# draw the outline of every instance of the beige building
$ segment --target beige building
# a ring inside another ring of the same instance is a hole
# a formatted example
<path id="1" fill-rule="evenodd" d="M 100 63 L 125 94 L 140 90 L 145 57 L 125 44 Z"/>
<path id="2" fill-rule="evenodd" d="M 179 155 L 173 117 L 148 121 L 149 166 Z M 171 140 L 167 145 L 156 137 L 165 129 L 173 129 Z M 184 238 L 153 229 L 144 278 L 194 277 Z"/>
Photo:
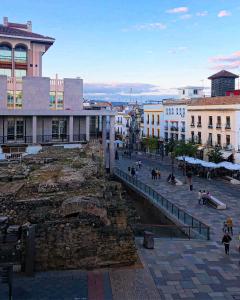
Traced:
<path id="1" fill-rule="evenodd" d="M 202 145 L 207 148 L 218 146 L 227 151 L 233 154 L 240 150 L 240 97 L 215 97 L 213 98 L 203 98 L 190 101 L 188 105 L 187 124 L 187 138 Z"/>
<path id="2" fill-rule="evenodd" d="M 143 135 L 147 137 L 155 137 L 159 138 L 164 136 L 163 128 L 163 105 L 161 104 L 148 104 L 144 105 L 144 122 Z"/>

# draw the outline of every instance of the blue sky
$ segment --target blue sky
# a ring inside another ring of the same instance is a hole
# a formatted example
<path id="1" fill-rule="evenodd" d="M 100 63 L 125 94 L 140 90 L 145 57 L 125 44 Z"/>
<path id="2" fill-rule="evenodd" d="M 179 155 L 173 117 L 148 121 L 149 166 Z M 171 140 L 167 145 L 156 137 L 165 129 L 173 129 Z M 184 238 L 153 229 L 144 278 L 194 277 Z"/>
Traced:
<path id="1" fill-rule="evenodd" d="M 209 85 L 207 77 L 220 69 L 225 68 L 238 74 L 240 73 L 240 44 L 239 40 L 240 16 L 240 0 L 234 0 L 147 0 L 118 0 L 47 0 L 30 1 L 26 0 L 12 0 L 9 6 L 9 0 L 1 0 L 1 16 L 8 16 L 10 21 L 20 22 L 33 21 L 33 31 L 56 38 L 56 42 L 43 57 L 44 76 L 54 76 L 57 72 L 60 77 L 82 77 L 85 82 L 85 97 L 121 100 L 125 97 L 129 97 L 129 92 L 132 87 L 132 94 L 141 99 L 158 97 L 162 94 L 171 94 L 175 92 L 174 88 L 185 85 L 202 85 L 204 79 L 204 84 Z"/>

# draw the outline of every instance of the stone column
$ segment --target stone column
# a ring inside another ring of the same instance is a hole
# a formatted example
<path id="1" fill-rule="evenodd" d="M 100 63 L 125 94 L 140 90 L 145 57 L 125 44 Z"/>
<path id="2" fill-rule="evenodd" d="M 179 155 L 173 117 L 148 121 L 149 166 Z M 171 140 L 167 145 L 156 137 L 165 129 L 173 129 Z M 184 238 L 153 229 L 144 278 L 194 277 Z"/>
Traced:
<path id="1" fill-rule="evenodd" d="M 106 161 L 107 161 L 106 157 L 107 153 L 106 151 L 107 146 L 106 141 L 107 135 L 106 120 L 106 116 L 103 116 L 102 119 L 102 146 L 103 160 L 104 168 L 106 168 Z"/>
<path id="2" fill-rule="evenodd" d="M 70 116 L 69 119 L 69 142 L 73 142 L 73 116 Z"/>
<path id="3" fill-rule="evenodd" d="M 110 132 L 109 143 L 109 147 L 110 163 L 110 173 L 112 174 L 114 170 L 115 158 L 115 151 L 114 147 L 115 135 L 115 126 L 114 128 L 115 122 L 115 116 L 110 116 L 110 126 L 109 130 Z"/>
<path id="4" fill-rule="evenodd" d="M 34 116 L 32 118 L 32 140 L 33 144 L 36 144 L 37 142 L 37 118 L 38 117 Z"/>
<path id="5" fill-rule="evenodd" d="M 90 139 L 90 116 L 86 116 L 86 141 L 89 141 Z"/>

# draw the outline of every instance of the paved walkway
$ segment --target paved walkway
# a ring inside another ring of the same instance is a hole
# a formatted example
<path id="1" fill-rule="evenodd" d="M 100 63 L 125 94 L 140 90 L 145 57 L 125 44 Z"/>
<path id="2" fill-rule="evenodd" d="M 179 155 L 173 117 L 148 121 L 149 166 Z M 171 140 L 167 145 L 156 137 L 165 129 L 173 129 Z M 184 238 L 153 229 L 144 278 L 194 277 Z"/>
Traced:
<path id="1" fill-rule="evenodd" d="M 240 256 L 235 247 L 230 247 L 230 256 L 225 256 L 223 246 L 216 242 L 189 240 L 185 240 L 155 239 L 155 249 L 149 250 L 143 248 L 141 239 L 137 239 L 136 242 L 143 267 L 138 265 L 137 268 L 131 267 L 127 267 L 119 269 L 103 270 L 90 272 L 78 271 L 66 271 L 37 273 L 35 277 L 31 278 L 14 275 L 13 290 L 13 300 L 20 300 L 126 300 L 154 300 L 160 299 L 173 300 L 184 299 L 191 300 L 195 299 L 200 300 L 222 300 L 226 299 L 233 300 L 240 300 Z M 0 299 L 7 299 L 7 286 L 0 283 Z"/>
<path id="2" fill-rule="evenodd" d="M 222 237 L 222 231 L 223 223 L 229 215 L 233 218 L 234 226 L 234 239 L 236 239 L 238 234 L 240 231 L 240 187 L 221 180 L 209 180 L 197 177 L 193 177 L 193 181 L 194 191 L 189 191 L 189 187 L 187 184 L 180 186 L 173 186 L 166 182 L 167 177 L 171 172 L 171 165 L 166 157 L 164 161 L 146 158 L 140 156 L 131 160 L 127 159 L 122 159 L 117 162 L 117 166 L 127 172 L 128 166 L 133 166 L 139 157 L 143 163 L 143 167 L 139 172 L 138 179 L 152 187 L 156 191 L 166 198 L 198 219 L 211 227 L 211 240 L 220 241 Z M 208 206 L 199 205 L 197 197 L 198 190 L 206 190 L 223 202 L 227 204 L 227 210 L 218 210 Z M 151 180 L 151 168 L 160 168 L 162 176 L 160 180 Z M 177 170 L 175 166 L 175 173 L 177 178 L 184 182 L 184 178 L 181 171 Z"/>

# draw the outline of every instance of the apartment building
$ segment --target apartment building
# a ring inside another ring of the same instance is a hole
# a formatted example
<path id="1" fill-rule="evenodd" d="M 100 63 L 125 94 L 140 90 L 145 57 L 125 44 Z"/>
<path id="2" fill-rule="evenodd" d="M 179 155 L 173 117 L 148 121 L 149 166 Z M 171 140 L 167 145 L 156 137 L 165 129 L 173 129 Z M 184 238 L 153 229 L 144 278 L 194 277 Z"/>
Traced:
<path id="1" fill-rule="evenodd" d="M 165 141 L 168 141 L 170 139 L 186 141 L 186 133 L 187 111 L 187 106 L 188 100 L 182 100 L 167 100 L 163 101 L 164 121 L 164 134 L 163 136 Z"/>
<path id="2" fill-rule="evenodd" d="M 143 106 L 144 116 L 144 120 L 143 135 L 146 137 L 152 137 L 163 138 L 163 105 L 161 104 L 147 104 Z"/>
<path id="3" fill-rule="evenodd" d="M 187 99 L 202 98 L 204 95 L 204 89 L 203 87 L 195 86 L 187 86 L 179 88 L 178 89 L 178 98 L 181 99 Z"/>
<path id="4" fill-rule="evenodd" d="M 131 122 L 130 110 L 127 108 L 120 111 L 118 111 L 115 116 L 115 130 L 116 136 L 122 140 L 123 141 L 125 141 L 127 139 L 125 138 L 129 136 L 129 130 Z"/>
<path id="5" fill-rule="evenodd" d="M 114 112 L 105 109 L 101 110 L 87 109 L 83 109 L 83 80 L 79 78 L 51 79 L 46 77 L 42 77 L 42 59 L 44 55 L 54 43 L 55 39 L 47 36 L 32 32 L 32 25 L 30 21 L 25 24 L 12 23 L 5 17 L 2 25 L 0 25 L 0 146 L 7 145 L 9 146 L 19 144 L 25 145 L 32 144 L 43 144 L 63 142 L 79 142 L 91 139 L 91 135 L 96 136 L 96 132 L 102 132 L 103 145 L 106 145 L 106 121 L 108 116 L 110 122 L 110 142 L 109 151 L 112 162 L 114 157 L 114 129 L 115 117 Z M 100 129 L 98 124 L 102 124 Z M 113 161 L 111 165 L 113 168 Z"/>
<path id="6" fill-rule="evenodd" d="M 240 96 L 230 97 L 226 96 L 222 97 L 204 98 L 190 101 L 187 108 L 188 112 L 187 119 L 187 138 L 202 145 L 206 148 L 210 148 L 216 146 L 220 147 L 224 150 L 229 151 L 233 153 L 240 150 Z"/>

